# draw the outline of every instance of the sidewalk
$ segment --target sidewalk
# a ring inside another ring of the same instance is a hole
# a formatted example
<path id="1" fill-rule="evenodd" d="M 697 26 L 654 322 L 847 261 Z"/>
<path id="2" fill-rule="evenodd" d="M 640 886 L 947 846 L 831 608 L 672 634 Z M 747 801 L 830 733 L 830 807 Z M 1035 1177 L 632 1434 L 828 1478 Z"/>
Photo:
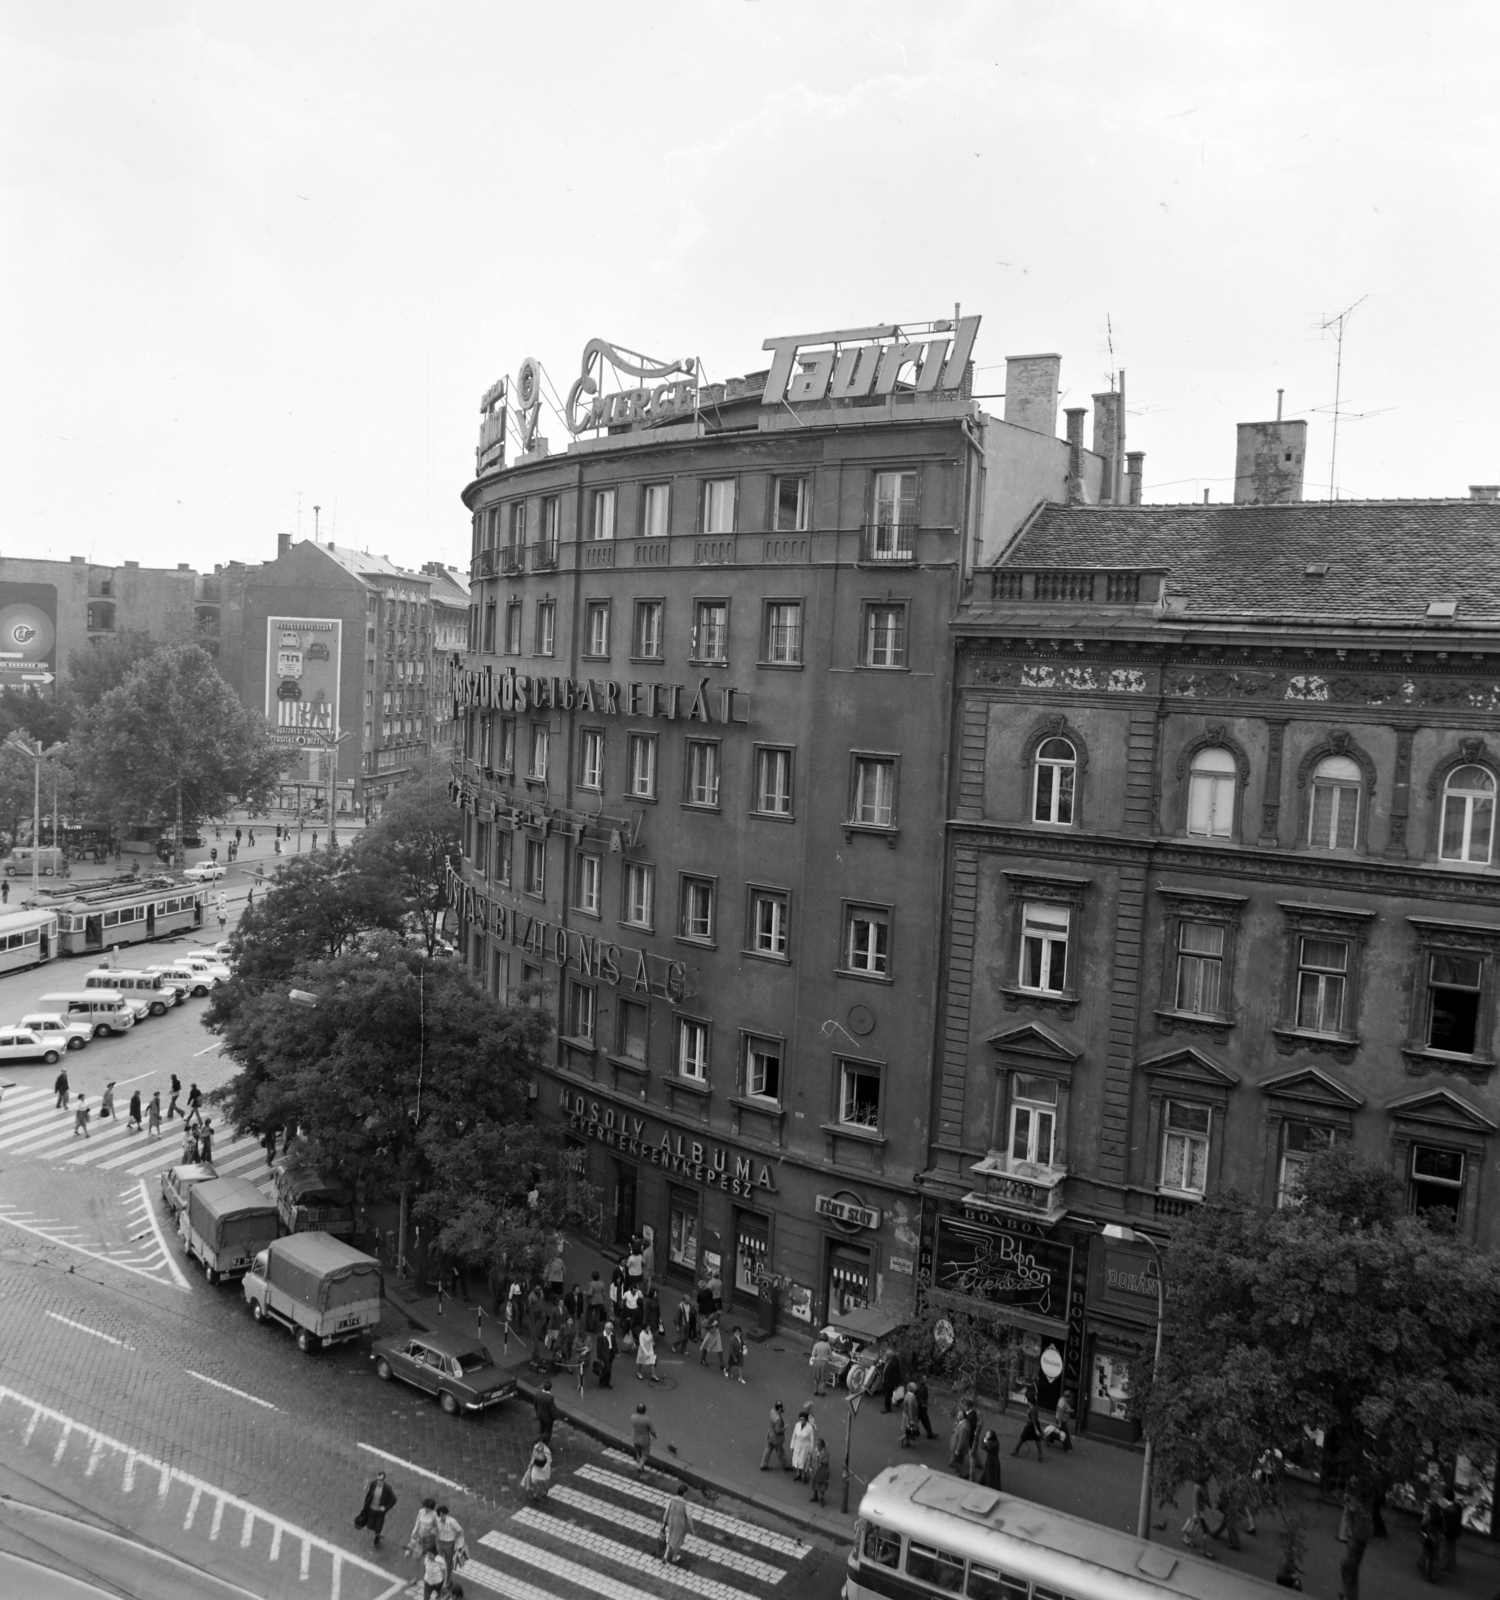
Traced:
<path id="1" fill-rule="evenodd" d="M 902 1449 L 898 1419 L 882 1413 L 878 1397 L 863 1403 L 851 1426 L 849 1514 L 840 1512 L 840 1480 L 849 1410 L 844 1390 L 812 1400 L 807 1342 L 781 1332 L 762 1343 L 749 1340 L 744 1387 L 699 1364 L 696 1344 L 682 1357 L 660 1342 L 657 1387 L 636 1380 L 632 1358 L 622 1353 L 615 1363 L 613 1388 L 601 1391 L 591 1373 L 580 1396 L 575 1378 L 563 1373 L 552 1380 L 560 1414 L 584 1431 L 628 1451 L 630 1414 L 645 1400 L 659 1435 L 652 1461 L 692 1484 L 732 1496 L 818 1534 L 848 1543 L 865 1483 L 886 1466 L 914 1459 L 946 1471 L 954 1398 L 935 1386 L 930 1410 L 937 1439 Z M 1049 1447 L 1041 1464 L 1032 1445 L 1021 1459 L 1010 1456 L 1024 1418 L 1014 1406 L 1004 1414 L 982 1405 L 983 1422 L 1001 1437 L 1004 1488 L 1008 1492 L 1115 1528 L 1134 1529 L 1142 1463 L 1141 1452 L 1082 1437 L 1070 1455 Z M 828 1442 L 834 1470 L 826 1510 L 811 1503 L 809 1489 L 778 1468 L 759 1471 L 768 1415 L 775 1399 L 783 1400 L 789 1429 L 799 1410 L 808 1406 Z M 1406 1600 L 1418 1590 L 1416 1519 L 1399 1511 L 1386 1511 L 1390 1539 L 1369 1544 L 1361 1569 L 1361 1600 Z M 1315 1491 L 1294 1485 L 1309 1523 L 1304 1571 L 1305 1592 L 1332 1600 L 1339 1592 L 1338 1506 L 1318 1502 Z M 1445 1591 L 1477 1600 L 1492 1600 L 1500 1583 L 1500 1545 L 1475 1534 L 1461 1540 L 1457 1575 L 1441 1578 Z M 1280 1522 L 1268 1515 L 1238 1553 L 1213 1545 L 1224 1565 L 1270 1580 L 1279 1560 Z M 420 1327 L 474 1333 L 477 1324 L 475 1303 L 444 1296 L 440 1317 L 436 1296 L 407 1302 L 399 1292 L 392 1303 Z M 501 1364 L 513 1369 L 528 1402 L 541 1380 L 527 1367 L 528 1346 L 512 1335 L 507 1347 L 502 1326 L 485 1305 L 483 1335 Z M 606 1279 L 615 1261 L 585 1243 L 570 1239 L 566 1252 L 568 1282 L 587 1283 L 593 1270 Z M 1176 1545 L 1190 1499 L 1184 1489 L 1176 1510 L 1153 1511 L 1152 1539 Z M 670 1323 L 678 1295 L 676 1289 L 663 1296 L 663 1317 Z"/>

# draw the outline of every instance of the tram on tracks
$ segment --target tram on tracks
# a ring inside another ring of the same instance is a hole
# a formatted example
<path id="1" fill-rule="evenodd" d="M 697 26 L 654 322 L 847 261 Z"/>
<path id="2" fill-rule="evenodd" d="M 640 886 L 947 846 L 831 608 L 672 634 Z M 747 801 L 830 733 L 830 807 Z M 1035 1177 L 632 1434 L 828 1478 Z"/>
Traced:
<path id="1" fill-rule="evenodd" d="M 63 955 L 98 954 L 116 946 L 152 940 L 202 927 L 207 891 L 203 886 L 159 876 L 126 883 L 122 882 L 85 890 L 43 890 L 37 898 L 36 909 L 45 909 L 56 916 L 56 943 Z"/>
<path id="2" fill-rule="evenodd" d="M 60 918 L 54 909 L 37 907 L 0 911 L 0 974 L 50 962 L 59 954 L 58 935 Z"/>

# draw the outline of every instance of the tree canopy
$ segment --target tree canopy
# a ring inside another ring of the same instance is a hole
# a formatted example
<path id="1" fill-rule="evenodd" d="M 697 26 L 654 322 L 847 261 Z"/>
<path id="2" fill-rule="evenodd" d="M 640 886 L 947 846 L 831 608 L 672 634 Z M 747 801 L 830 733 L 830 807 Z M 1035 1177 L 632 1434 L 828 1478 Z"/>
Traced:
<path id="1" fill-rule="evenodd" d="M 1407 1479 L 1431 1456 L 1451 1465 L 1460 1451 L 1485 1460 L 1493 1450 L 1500 1422 L 1500 1266 L 1437 1223 L 1404 1214 L 1402 1191 L 1390 1174 L 1338 1146 L 1308 1163 L 1298 1203 L 1267 1212 L 1234 1195 L 1204 1204 L 1173 1238 L 1166 1260 L 1168 1295 L 1161 1362 L 1146 1388 L 1143 1421 L 1155 1449 L 1163 1499 L 1182 1481 L 1213 1476 L 1241 1503 L 1260 1497 L 1251 1470 L 1266 1447 L 1292 1448 L 1312 1429 L 1324 1433 L 1324 1470 L 1348 1487 L 1355 1515 L 1341 1575 L 1348 1600 L 1357 1600 L 1359 1567 L 1377 1486 Z"/>
<path id="2" fill-rule="evenodd" d="M 121 629 L 110 635 L 100 637 L 70 654 L 64 696 L 75 718 L 91 711 L 109 691 L 120 685 L 138 664 L 165 646 L 142 630 Z"/>
<path id="3" fill-rule="evenodd" d="M 447 902 L 446 878 L 449 861 L 457 861 L 460 851 L 459 815 L 448 796 L 446 776 L 432 775 L 407 779 L 387 800 L 381 816 L 356 843 L 355 852 L 360 871 L 385 878 L 400 896 L 421 935 L 429 956 L 435 951 Z"/>

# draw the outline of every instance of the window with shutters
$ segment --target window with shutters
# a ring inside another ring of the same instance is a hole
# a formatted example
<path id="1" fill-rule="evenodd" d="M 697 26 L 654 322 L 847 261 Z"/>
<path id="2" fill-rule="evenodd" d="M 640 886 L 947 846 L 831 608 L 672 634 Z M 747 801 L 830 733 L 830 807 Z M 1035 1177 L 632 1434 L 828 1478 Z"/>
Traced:
<path id="1" fill-rule="evenodd" d="M 802 661 L 802 606 L 800 601 L 765 601 L 762 665 L 800 665 Z"/>
<path id="2" fill-rule="evenodd" d="M 805 476 L 779 477 L 774 480 L 773 515 L 774 531 L 778 533 L 793 533 L 807 531 L 810 526 L 809 482 Z"/>
<path id="3" fill-rule="evenodd" d="M 896 786 L 897 766 L 896 757 L 857 754 L 852 757 L 851 800 L 849 818 L 850 826 L 884 829 L 894 828 L 896 820 Z"/>
<path id="4" fill-rule="evenodd" d="M 729 534 L 735 532 L 736 504 L 736 480 L 728 478 L 705 481 L 703 485 L 702 512 L 702 530 L 704 534 Z"/>
<path id="5" fill-rule="evenodd" d="M 670 486 L 666 483 L 648 484 L 643 489 L 642 512 L 642 536 L 652 538 L 666 537 L 669 531 Z"/>
<path id="6" fill-rule="evenodd" d="M 728 623 L 728 602 L 723 600 L 701 600 L 695 603 L 693 634 L 691 645 L 691 660 L 705 664 L 727 665 Z"/>
<path id="7" fill-rule="evenodd" d="M 720 746 L 717 741 L 688 740 L 685 747 L 686 756 L 684 804 L 695 807 L 718 808 L 720 792 Z"/>
<path id="8" fill-rule="evenodd" d="M 637 600 L 634 605 L 632 640 L 632 657 L 637 660 L 660 661 L 663 657 L 663 634 L 664 602 L 658 599 L 648 600 Z"/>
<path id="9" fill-rule="evenodd" d="M 713 879 L 683 874 L 681 879 L 679 929 L 679 938 L 696 943 L 712 943 L 715 932 L 715 883 Z"/>

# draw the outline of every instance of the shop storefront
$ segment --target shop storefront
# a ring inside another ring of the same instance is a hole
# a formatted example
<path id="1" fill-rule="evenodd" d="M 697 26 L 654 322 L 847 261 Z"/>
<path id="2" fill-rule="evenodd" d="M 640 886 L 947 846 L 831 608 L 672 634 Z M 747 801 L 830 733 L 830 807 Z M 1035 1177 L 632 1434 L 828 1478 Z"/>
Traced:
<path id="1" fill-rule="evenodd" d="M 1081 1427 L 1096 1436 L 1132 1443 L 1140 1436 L 1140 1422 L 1129 1416 L 1132 1376 L 1153 1349 L 1158 1305 L 1158 1283 L 1155 1263 L 1148 1249 L 1095 1236 L 1091 1241 L 1087 1307 L 1088 1323 L 1088 1384 L 1080 1414 Z"/>

